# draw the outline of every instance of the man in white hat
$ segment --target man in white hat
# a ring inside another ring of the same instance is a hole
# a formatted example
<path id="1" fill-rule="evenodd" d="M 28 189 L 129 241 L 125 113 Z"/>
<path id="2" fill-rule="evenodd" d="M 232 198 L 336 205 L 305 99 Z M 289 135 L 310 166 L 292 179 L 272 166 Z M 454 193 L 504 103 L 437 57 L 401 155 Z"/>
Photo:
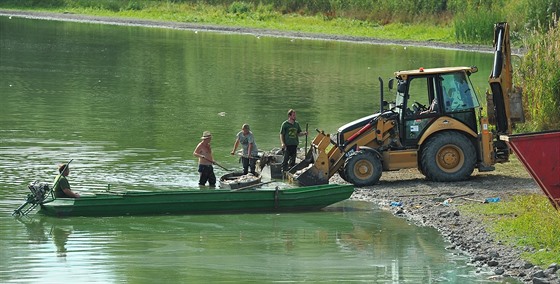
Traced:
<path id="1" fill-rule="evenodd" d="M 204 131 L 202 137 L 201 136 L 202 141 L 198 144 L 193 153 L 194 157 L 198 157 L 198 161 L 199 165 L 198 172 L 200 173 L 199 186 L 204 186 L 208 182 L 210 187 L 215 187 L 216 183 L 216 177 L 213 170 L 214 159 L 213 158 L 211 146 L 210 144 L 212 136 L 209 131 Z"/>

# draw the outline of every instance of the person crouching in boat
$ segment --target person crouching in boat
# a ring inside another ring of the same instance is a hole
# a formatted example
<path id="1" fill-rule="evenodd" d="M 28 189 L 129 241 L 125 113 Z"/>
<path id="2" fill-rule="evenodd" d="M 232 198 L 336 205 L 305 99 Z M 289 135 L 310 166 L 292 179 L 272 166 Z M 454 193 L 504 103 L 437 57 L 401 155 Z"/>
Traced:
<path id="1" fill-rule="evenodd" d="M 204 186 L 208 182 L 210 187 L 215 187 L 216 183 L 216 177 L 213 170 L 214 159 L 213 158 L 211 146 L 210 144 L 212 136 L 209 131 L 204 131 L 202 138 L 201 136 L 202 141 L 198 144 L 193 153 L 194 157 L 198 157 L 198 165 L 199 163 L 198 171 L 200 175 L 199 186 Z"/>
<path id="2" fill-rule="evenodd" d="M 80 196 L 79 194 L 72 191 L 70 187 L 69 183 L 66 177 L 69 175 L 70 171 L 69 167 L 67 164 L 63 164 L 59 166 L 59 173 L 60 173 L 55 180 L 56 185 L 54 191 L 56 199 L 57 198 L 79 198 Z M 58 179 L 57 183 L 56 179 Z"/>
<path id="3" fill-rule="evenodd" d="M 237 148 L 240 143 L 243 150 L 241 159 L 243 168 L 243 175 L 247 175 L 250 167 L 250 171 L 253 175 L 257 175 L 255 170 L 258 154 L 258 150 L 253 133 L 250 130 L 250 126 L 247 124 L 243 124 L 241 131 L 237 133 L 236 138 L 233 149 L 230 155 L 234 155 Z"/>

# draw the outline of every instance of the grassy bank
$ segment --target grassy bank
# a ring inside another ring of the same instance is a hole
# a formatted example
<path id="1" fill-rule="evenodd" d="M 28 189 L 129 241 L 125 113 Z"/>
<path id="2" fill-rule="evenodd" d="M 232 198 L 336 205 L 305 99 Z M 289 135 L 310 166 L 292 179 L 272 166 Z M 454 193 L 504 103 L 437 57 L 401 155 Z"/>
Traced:
<path id="1" fill-rule="evenodd" d="M 272 6 L 243 4 L 233 4 L 229 6 L 202 4 L 156 2 L 149 5 L 145 4 L 138 8 L 128 7 L 107 7 L 100 4 L 88 6 L 76 5 L 29 6 L 18 4 L 0 3 L 0 7 L 24 10 L 44 11 L 81 14 L 97 16 L 138 18 L 152 20 L 194 23 L 269 29 L 284 31 L 293 31 L 339 35 L 344 35 L 370 37 L 382 39 L 398 39 L 418 41 L 454 42 L 454 33 L 451 26 L 438 26 L 419 23 L 415 24 L 393 23 L 382 25 L 373 22 L 344 18 L 328 19 L 323 14 L 309 15 L 302 15 L 297 13 L 289 14 L 284 14 L 276 10 Z"/>
<path id="2" fill-rule="evenodd" d="M 535 31 L 529 36 L 524 39 L 524 44 L 527 48 L 527 52 L 523 57 L 520 64 L 515 70 L 516 80 L 519 85 L 523 87 L 523 105 L 526 117 L 529 122 L 521 126 L 521 132 L 527 132 L 560 129 L 560 70 L 559 66 L 560 58 L 560 28 L 557 21 L 553 26 L 552 24 L 546 33 Z"/>
<path id="3" fill-rule="evenodd" d="M 491 44 L 493 36 L 491 27 L 494 22 L 508 21 L 512 28 L 512 39 L 516 41 L 523 37 L 526 30 L 536 29 L 544 31 L 560 12 L 560 3 L 554 0 L 544 0 L 540 1 L 524 0 L 483 1 L 475 0 L 425 0 L 421 1 L 413 0 L 392 1 L 374 0 L 348 0 L 344 1 L 328 0 L 262 0 L 256 1 L 218 0 L 41 0 L 5 0 L 0 3 L 0 7 L 6 8 L 44 10 L 94 15 L 128 17 L 185 22 L 194 22 L 260 28 L 333 34 L 342 34 L 390 39 L 403 39 L 408 40 Z"/>
<path id="4" fill-rule="evenodd" d="M 554 209 L 548 199 L 544 195 L 538 194 L 525 196 L 515 196 L 511 202 L 501 202 L 489 204 L 476 204 L 462 207 L 462 211 L 468 212 L 473 217 L 482 220 L 487 226 L 496 239 L 508 244 L 519 248 L 524 251 L 522 257 L 536 265 L 546 268 L 549 264 L 556 263 L 560 263 L 560 212 Z"/>

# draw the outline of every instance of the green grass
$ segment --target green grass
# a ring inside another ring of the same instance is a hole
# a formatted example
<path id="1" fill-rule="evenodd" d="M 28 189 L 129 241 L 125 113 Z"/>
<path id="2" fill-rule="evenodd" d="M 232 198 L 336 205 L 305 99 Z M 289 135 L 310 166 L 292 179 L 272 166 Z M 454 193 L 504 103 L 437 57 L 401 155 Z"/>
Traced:
<path id="1" fill-rule="evenodd" d="M 487 44 L 491 42 L 493 37 L 491 29 L 492 24 L 498 21 L 509 21 L 512 31 L 512 41 L 522 38 L 526 31 L 534 29 L 545 31 L 555 20 L 560 13 L 560 4 L 553 1 L 515 0 L 491 1 L 467 0 L 425 0 L 421 1 L 411 0 L 392 1 L 372 0 L 348 0 L 344 1 L 316 0 L 303 1 L 295 0 L 161 0 L 1 0 L 0 7 L 6 8 L 42 10 L 122 17 L 126 16 L 138 18 L 226 25 L 333 34 L 363 36 L 390 39 Z"/>
<path id="2" fill-rule="evenodd" d="M 497 203 L 480 204 L 472 203 L 460 207 L 461 212 L 484 223 L 489 233 L 494 235 L 495 239 L 522 249 L 526 247 L 533 249 L 522 254 L 522 258 L 544 268 L 553 263 L 560 263 L 560 211 L 555 210 L 548 198 L 542 194 L 513 196 L 511 200 L 507 199 Z M 529 178 L 530 176 L 518 158 L 512 155 L 509 162 L 504 164 L 497 164 L 495 173 L 504 175 Z"/>
<path id="3" fill-rule="evenodd" d="M 499 163 L 495 165 L 495 169 L 494 173 L 498 175 L 510 176 L 522 178 L 531 178 L 530 174 L 522 163 L 516 155 L 510 155 L 508 163 Z"/>
<path id="4" fill-rule="evenodd" d="M 455 32 L 455 37 L 461 41 L 466 42 L 470 42 L 484 44 L 492 44 L 494 31 L 488 27 L 493 27 L 494 24 L 503 20 L 497 12 L 492 10 L 482 10 L 468 10 L 454 18 Z M 515 40 L 515 37 L 511 38 Z"/>
<path id="5" fill-rule="evenodd" d="M 522 257 L 534 264 L 542 267 L 546 267 L 552 263 L 560 263 L 560 211 L 555 210 L 548 199 L 543 195 L 533 194 L 535 195 L 524 195 L 514 196 L 512 200 L 498 203 L 467 205 L 461 206 L 461 211 L 466 213 L 472 217 L 482 220 L 487 226 L 490 233 L 494 235 L 496 239 L 510 245 L 518 247 L 522 249 L 529 247 L 534 249 L 523 253 Z"/>
<path id="6" fill-rule="evenodd" d="M 368 21 L 345 18 L 337 18 L 331 19 L 321 15 L 307 16 L 294 13 L 290 14 L 282 14 L 269 7 L 256 7 L 249 11 L 243 12 L 230 12 L 227 7 L 198 4 L 184 4 L 157 3 L 138 9 L 107 9 L 95 7 L 73 7 L 69 6 L 59 7 L 35 7 L 31 10 L 81 14 L 99 16 L 137 18 L 153 20 L 211 24 L 269 29 L 284 31 L 294 31 L 338 35 L 347 35 L 351 36 L 418 41 L 430 41 L 450 43 L 454 43 L 455 39 L 453 27 L 419 23 L 413 24 L 393 23 L 382 25 Z M 21 7 L 17 9 L 25 9 Z"/>

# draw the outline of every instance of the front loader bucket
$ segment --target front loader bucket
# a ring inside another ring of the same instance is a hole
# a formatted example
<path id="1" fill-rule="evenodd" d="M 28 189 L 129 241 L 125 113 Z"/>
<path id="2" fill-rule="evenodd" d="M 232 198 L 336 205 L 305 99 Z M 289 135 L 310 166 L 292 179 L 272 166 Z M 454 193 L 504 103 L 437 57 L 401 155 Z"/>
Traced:
<path id="1" fill-rule="evenodd" d="M 310 149 L 306 155 L 305 159 L 293 167 L 289 170 L 287 175 L 289 182 L 301 184 L 299 185 L 303 186 L 308 186 L 324 184 L 328 184 L 329 177 L 315 166 L 313 163 L 314 162 L 312 149 Z"/>
<path id="2" fill-rule="evenodd" d="M 314 166 L 305 168 L 305 169 L 294 174 L 289 174 L 290 181 L 296 181 L 302 186 L 310 186 L 315 185 L 328 184 L 328 177 L 322 172 Z"/>

